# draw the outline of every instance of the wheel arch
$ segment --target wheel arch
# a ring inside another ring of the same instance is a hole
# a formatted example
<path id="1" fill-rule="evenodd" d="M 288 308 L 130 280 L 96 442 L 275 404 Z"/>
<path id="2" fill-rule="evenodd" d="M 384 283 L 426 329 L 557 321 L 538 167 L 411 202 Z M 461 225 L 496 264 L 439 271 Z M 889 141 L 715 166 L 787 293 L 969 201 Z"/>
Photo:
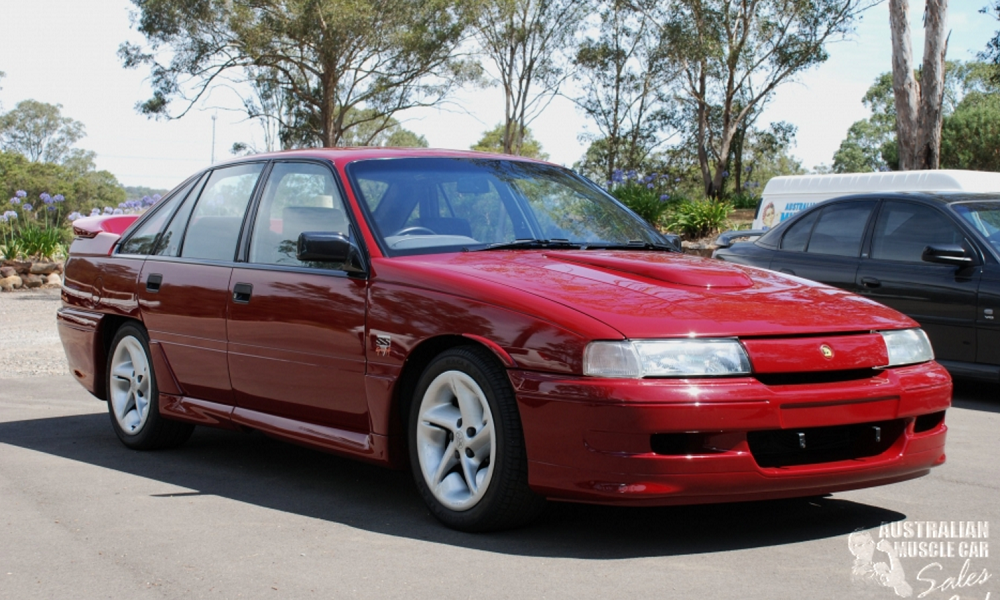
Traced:
<path id="1" fill-rule="evenodd" d="M 102 400 L 108 401 L 107 378 L 107 366 L 110 355 L 111 345 L 119 329 L 127 323 L 134 323 L 143 326 L 141 320 L 114 314 L 104 314 L 100 321 L 97 339 L 98 343 L 94 346 L 94 366 L 100 368 L 100 372 L 95 374 L 95 390 L 95 395 Z"/>

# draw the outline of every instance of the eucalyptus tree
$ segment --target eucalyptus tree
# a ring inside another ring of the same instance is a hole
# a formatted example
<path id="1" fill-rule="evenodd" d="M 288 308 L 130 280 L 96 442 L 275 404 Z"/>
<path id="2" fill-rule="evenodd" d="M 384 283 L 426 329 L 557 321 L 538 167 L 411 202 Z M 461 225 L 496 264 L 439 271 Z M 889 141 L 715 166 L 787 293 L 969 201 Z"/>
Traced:
<path id="1" fill-rule="evenodd" d="M 475 35 L 482 52 L 496 70 L 498 82 L 504 92 L 505 114 L 503 125 L 502 150 L 508 154 L 521 154 L 528 124 L 547 107 L 567 78 L 568 55 L 575 46 L 577 32 L 590 10 L 591 0 L 484 0 L 474 24 Z"/>
<path id="2" fill-rule="evenodd" d="M 858 13 L 879 0 L 672 0 L 660 24 L 680 73 L 678 95 L 690 117 L 690 138 L 696 146 L 705 195 L 714 198 L 722 193 L 733 142 L 744 123 L 772 97 L 777 87 L 808 68 L 824 62 L 828 56 L 824 46 L 828 40 L 844 37 L 851 32 Z"/>
<path id="3" fill-rule="evenodd" d="M 642 170 L 643 165 L 653 152 L 665 142 L 665 132 L 669 132 L 674 102 L 670 96 L 669 85 L 672 75 L 666 47 L 654 22 L 646 11 L 638 9 L 635 2 L 623 0 L 605 0 L 600 9 L 596 35 L 583 40 L 574 59 L 575 76 L 580 92 L 574 101 L 596 127 L 598 134 L 583 137 L 591 142 L 594 152 L 587 152 L 603 162 L 599 171 L 605 181 L 610 180 L 616 170 Z"/>
<path id="4" fill-rule="evenodd" d="M 118 50 L 125 67 L 149 67 L 153 96 L 137 105 L 139 111 L 151 116 L 180 118 L 199 102 L 214 85 L 246 81 L 254 70 L 264 70 L 285 97 L 284 113 L 294 131 L 292 139 L 309 141 L 311 145 L 335 146 L 342 144 L 350 129 L 369 122 L 389 127 L 390 120 L 349 121 L 351 110 L 368 109 L 385 118 L 405 109 L 436 104 L 474 70 L 474 65 L 457 57 L 456 51 L 472 19 L 477 3 L 445 0 L 132 0 L 136 7 L 134 22 L 146 44 L 123 43 Z"/>
<path id="5" fill-rule="evenodd" d="M 85 136 L 85 128 L 81 122 L 62 116 L 61 112 L 62 106 L 58 104 L 54 105 L 29 99 L 19 102 L 13 110 L 0 116 L 0 147 L 3 151 L 19 153 L 32 162 L 44 162 L 59 163 L 70 154 L 72 145 Z"/>
<path id="6" fill-rule="evenodd" d="M 948 35 L 945 24 L 948 0 L 927 0 L 924 13 L 925 43 L 921 79 L 917 81 L 912 55 L 909 22 L 909 0 L 889 0 L 890 21 L 892 36 L 892 68 L 896 115 L 896 127 L 899 155 L 899 169 L 904 170 L 937 169 L 940 161 L 943 108 L 945 60 Z"/>

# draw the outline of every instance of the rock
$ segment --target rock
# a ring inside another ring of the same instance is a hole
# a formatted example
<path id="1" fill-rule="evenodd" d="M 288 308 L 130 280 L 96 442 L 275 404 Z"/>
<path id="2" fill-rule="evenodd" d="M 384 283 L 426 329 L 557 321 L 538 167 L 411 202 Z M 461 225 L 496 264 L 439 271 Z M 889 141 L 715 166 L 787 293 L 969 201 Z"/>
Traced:
<path id="1" fill-rule="evenodd" d="M 56 263 L 46 262 L 37 262 L 32 264 L 29 271 L 31 274 L 44 275 L 48 275 L 53 272 L 57 271 L 58 267 Z"/>
<path id="2" fill-rule="evenodd" d="M 711 257 L 713 252 L 718 247 L 713 243 L 683 241 L 682 244 L 683 252 L 686 254 L 696 255 L 706 257 Z"/>
<path id="3" fill-rule="evenodd" d="M 18 275 L 25 275 L 29 274 L 31 267 L 32 263 L 25 261 L 11 260 L 3 262 L 3 266 L 13 268 Z"/>
<path id="4" fill-rule="evenodd" d="M 47 276 L 46 285 L 62 286 L 62 278 L 59 273 L 53 272 Z"/>
<path id="5" fill-rule="evenodd" d="M 38 275 L 34 274 L 28 274 L 23 279 L 23 283 L 24 287 L 29 288 L 36 288 L 40 287 L 45 283 L 45 279 Z"/>
<path id="6" fill-rule="evenodd" d="M 0 268 L 0 278 L 7 278 L 12 276 L 17 275 L 17 271 L 12 267 L 5 266 Z"/>
<path id="7" fill-rule="evenodd" d="M 55 263 L 57 266 L 57 272 L 60 273 L 64 273 L 64 262 L 62 261 L 58 261 Z"/>
<path id="8" fill-rule="evenodd" d="M 10 291 L 21 287 L 23 283 L 21 278 L 16 275 L 11 275 L 11 276 L 0 278 L 0 290 L 5 291 Z"/>

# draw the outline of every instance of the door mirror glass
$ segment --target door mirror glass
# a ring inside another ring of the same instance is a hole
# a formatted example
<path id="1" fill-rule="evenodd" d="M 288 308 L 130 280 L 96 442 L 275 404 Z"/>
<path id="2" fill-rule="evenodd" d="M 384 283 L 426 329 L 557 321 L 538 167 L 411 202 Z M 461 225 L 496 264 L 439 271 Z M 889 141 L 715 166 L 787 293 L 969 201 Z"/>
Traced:
<path id="1" fill-rule="evenodd" d="M 312 231 L 304 231 L 298 235 L 297 244 L 296 259 L 302 263 L 311 266 L 325 267 L 327 265 L 336 265 L 336 268 L 345 270 L 349 272 L 363 272 L 364 268 L 360 258 L 360 251 L 350 240 L 347 234 L 338 232 Z"/>
<path id="2" fill-rule="evenodd" d="M 968 266 L 973 264 L 973 260 L 962 246 L 955 244 L 935 244 L 926 246 L 922 253 L 922 260 L 928 262 L 953 265 L 958 266 Z"/>

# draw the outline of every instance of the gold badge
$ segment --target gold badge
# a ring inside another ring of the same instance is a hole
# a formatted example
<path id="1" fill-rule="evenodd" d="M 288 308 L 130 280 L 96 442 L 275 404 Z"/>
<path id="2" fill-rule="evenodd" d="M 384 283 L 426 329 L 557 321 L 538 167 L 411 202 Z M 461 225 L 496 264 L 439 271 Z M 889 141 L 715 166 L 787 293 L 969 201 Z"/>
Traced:
<path id="1" fill-rule="evenodd" d="M 833 349 L 829 346 L 823 343 L 820 348 L 823 355 L 826 359 L 833 359 L 834 355 Z"/>

